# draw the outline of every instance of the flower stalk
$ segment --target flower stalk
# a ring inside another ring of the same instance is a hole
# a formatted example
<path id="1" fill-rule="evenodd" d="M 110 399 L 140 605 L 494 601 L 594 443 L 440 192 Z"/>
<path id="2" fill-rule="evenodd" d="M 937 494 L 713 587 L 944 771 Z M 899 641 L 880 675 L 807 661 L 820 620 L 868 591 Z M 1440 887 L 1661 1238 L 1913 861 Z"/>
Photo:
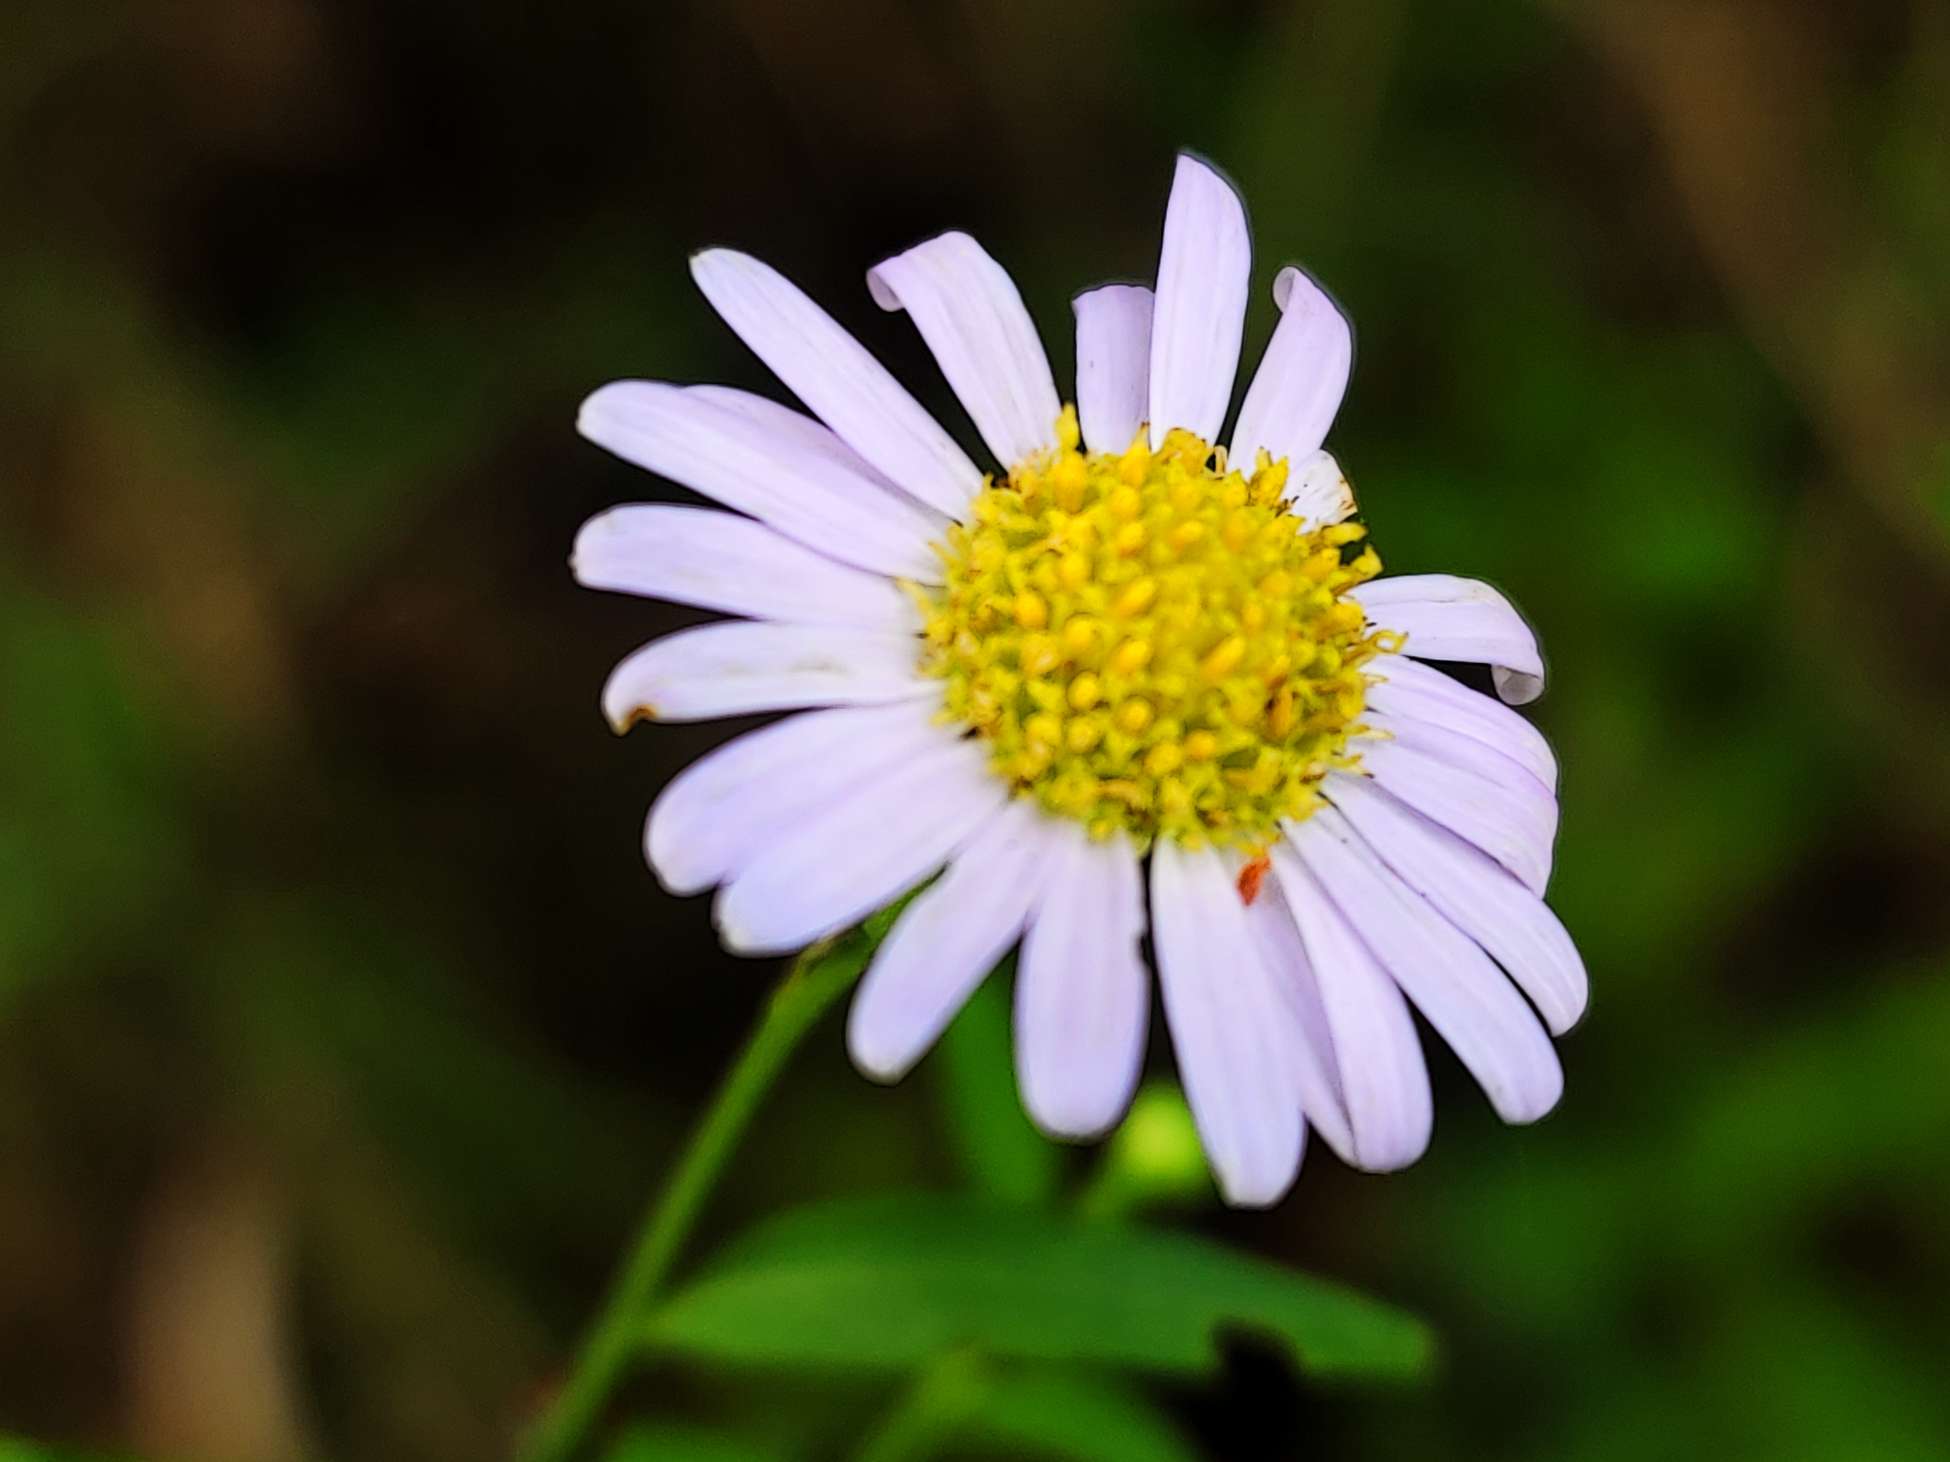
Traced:
<path id="1" fill-rule="evenodd" d="M 856 933 L 834 943 L 817 946 L 798 957 L 767 1001 L 761 1017 L 690 1138 L 666 1187 L 646 1214 L 628 1256 L 563 1385 L 516 1450 L 516 1462 L 571 1462 L 594 1429 L 639 1343 L 640 1330 L 718 1180 L 765 1097 L 802 1039 L 859 976 L 874 945 L 870 936 Z"/>

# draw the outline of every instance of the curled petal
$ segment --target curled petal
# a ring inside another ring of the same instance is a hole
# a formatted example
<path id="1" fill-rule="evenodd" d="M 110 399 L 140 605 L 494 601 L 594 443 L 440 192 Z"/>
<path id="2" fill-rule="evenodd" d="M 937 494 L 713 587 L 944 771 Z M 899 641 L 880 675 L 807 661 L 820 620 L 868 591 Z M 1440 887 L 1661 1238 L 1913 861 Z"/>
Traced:
<path id="1" fill-rule="evenodd" d="M 1056 446 L 1055 428 L 1061 405 L 1045 352 L 1015 284 L 1004 269 L 969 235 L 951 231 L 883 262 L 868 273 L 869 288 L 876 302 L 888 310 L 906 309 L 987 445 L 1005 467 Z"/>
<path id="2" fill-rule="evenodd" d="M 1362 604 L 1374 624 L 1406 636 L 1405 653 L 1421 658 L 1490 664 L 1497 693 L 1510 704 L 1525 704 L 1543 693 L 1545 667 L 1533 632 L 1505 597 L 1486 583 L 1450 575 L 1417 575 L 1380 578 L 1350 591 L 1350 596 Z"/>
<path id="3" fill-rule="evenodd" d="M 1245 398 L 1232 439 L 1231 460 L 1248 472 L 1262 449 L 1275 460 L 1289 459 L 1296 468 L 1322 446 L 1345 393 L 1352 365 L 1353 340 L 1347 320 L 1326 293 L 1299 269 L 1289 268 L 1281 271 L 1275 293 L 1283 312 Z"/>

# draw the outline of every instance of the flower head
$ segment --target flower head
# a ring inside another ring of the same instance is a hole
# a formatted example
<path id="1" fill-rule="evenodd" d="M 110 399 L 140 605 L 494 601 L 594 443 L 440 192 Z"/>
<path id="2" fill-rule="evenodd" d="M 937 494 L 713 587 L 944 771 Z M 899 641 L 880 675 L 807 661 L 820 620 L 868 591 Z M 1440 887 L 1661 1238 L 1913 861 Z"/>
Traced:
<path id="1" fill-rule="evenodd" d="M 1279 821 L 1311 814 L 1324 768 L 1344 762 L 1347 737 L 1363 707 L 1364 666 L 1400 638 L 1371 626 L 1348 592 L 1380 569 L 1357 524 L 1320 525 L 1294 514 L 1281 497 L 1289 467 L 1262 454 L 1250 477 L 1224 467 L 1224 454 L 1186 431 L 1173 430 L 1155 454 L 1139 433 L 1122 452 L 1082 453 L 1072 414 L 1065 413 L 1056 450 L 1033 456 L 980 494 L 946 539 L 946 584 L 917 594 L 926 614 L 924 669 L 945 679 L 947 715 L 988 741 L 993 770 L 1051 812 L 1080 820 L 1099 838 L 1121 828 L 1141 851 L 1159 837 L 1259 851 L 1279 836 Z"/>
<path id="2" fill-rule="evenodd" d="M 1555 762 L 1541 735 L 1506 705 L 1540 693 L 1544 669 L 1530 630 L 1495 589 L 1453 576 L 1382 577 L 1344 476 L 1321 447 L 1350 377 L 1352 333 L 1335 304 L 1298 269 L 1277 275 L 1278 325 L 1223 447 L 1247 297 L 1251 247 L 1238 195 L 1202 161 L 1179 157 L 1155 289 L 1114 284 L 1078 296 L 1075 407 L 1063 405 L 1037 334 L 1007 273 L 967 235 L 934 238 L 869 271 L 873 298 L 911 317 L 998 465 L 986 475 L 869 353 L 790 283 L 756 259 L 720 249 L 696 255 L 692 271 L 710 303 L 813 414 L 724 388 L 619 381 L 588 398 L 579 426 L 596 443 L 738 511 L 631 505 L 598 516 L 578 536 L 574 569 L 584 584 L 697 604 L 742 618 L 664 637 L 622 661 L 603 693 L 612 724 L 798 710 L 707 755 L 656 799 L 645 834 L 650 865 L 678 893 L 720 885 L 715 917 L 727 947 L 748 955 L 785 953 L 833 933 L 922 884 L 877 953 L 853 1002 L 848 1045 L 862 1070 L 891 1081 L 920 1058 L 975 987 L 1019 941 L 1015 1047 L 1024 1106 L 1054 1136 L 1090 1138 L 1118 1122 L 1139 1080 L 1151 999 L 1142 942 L 1149 932 L 1182 1083 L 1221 1190 L 1235 1204 L 1271 1204 L 1292 1184 L 1309 1124 L 1350 1164 L 1380 1170 L 1414 1161 L 1431 1132 L 1430 1092 L 1410 1005 L 1454 1048 L 1506 1120 L 1533 1121 L 1555 1104 L 1563 1081 L 1551 1040 L 1582 1013 L 1586 976 L 1570 939 L 1542 901 L 1556 825 Z M 1422 662 L 1489 664 L 1499 701 Z"/>

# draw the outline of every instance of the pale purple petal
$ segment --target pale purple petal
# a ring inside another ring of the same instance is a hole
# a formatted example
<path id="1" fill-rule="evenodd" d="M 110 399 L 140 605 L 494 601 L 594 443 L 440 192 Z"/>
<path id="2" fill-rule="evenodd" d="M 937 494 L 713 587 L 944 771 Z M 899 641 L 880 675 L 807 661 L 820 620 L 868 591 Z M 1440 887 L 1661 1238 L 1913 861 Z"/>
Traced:
<path id="1" fill-rule="evenodd" d="M 944 727 L 939 745 L 885 769 L 838 803 L 781 830 L 776 841 L 721 889 L 713 910 L 723 943 L 736 954 L 761 955 L 786 953 L 843 930 L 928 878 L 976 835 L 1007 799 L 1007 784 L 989 770 L 985 745 L 956 738 Z"/>
<path id="2" fill-rule="evenodd" d="M 1322 446 L 1347 388 L 1354 346 L 1350 326 L 1336 305 L 1316 283 L 1297 268 L 1282 269 L 1274 292 L 1283 312 L 1241 406 L 1229 455 L 1233 466 L 1249 475 L 1262 449 L 1274 460 L 1288 459 L 1295 468 Z"/>
<path id="3" fill-rule="evenodd" d="M 981 473 L 941 427 L 865 348 L 792 283 L 764 263 L 736 251 L 712 248 L 691 259 L 693 277 L 716 311 L 787 387 L 848 444 L 900 488 L 943 512 L 958 515 L 981 487 Z"/>
<path id="4" fill-rule="evenodd" d="M 1554 822 L 1538 802 L 1513 797 L 1506 789 L 1471 772 L 1450 765 L 1423 752 L 1390 742 L 1359 740 L 1360 768 L 1395 796 L 1434 821 L 1459 834 L 1504 865 L 1540 898 L 1548 883 Z"/>
<path id="5" fill-rule="evenodd" d="M 1557 801 L 1553 793 L 1533 772 L 1494 746 L 1436 722 L 1365 711 L 1362 720 L 1370 735 L 1386 737 L 1399 746 L 1428 756 L 1492 782 L 1510 795 L 1545 834 L 1547 842 L 1554 840 L 1558 819 Z M 1358 753 L 1371 743 L 1359 736 L 1349 746 Z"/>
<path id="6" fill-rule="evenodd" d="M 1534 1004 L 1553 1034 L 1562 1034 L 1581 1018 L 1588 1000 L 1588 975 L 1571 937 L 1549 907 L 1492 860 L 1454 834 L 1414 812 L 1366 779 L 1336 774 L 1325 780 L 1324 793 L 1389 866 L 1446 918 L 1494 957 Z"/>
<path id="7" fill-rule="evenodd" d="M 935 705 L 924 699 L 879 706 L 854 707 L 799 714 L 735 739 L 701 758 L 672 779 L 652 804 L 645 826 L 645 857 L 666 888 L 677 894 L 694 893 L 716 884 L 750 862 L 781 829 L 847 795 L 858 784 L 933 747 L 947 732 L 934 722 Z"/>
<path id="8" fill-rule="evenodd" d="M 1079 821 L 1057 821 L 1056 847 L 1023 944 L 1015 986 L 1015 1064 L 1024 1107 L 1042 1130 L 1063 1138 L 1091 1138 L 1114 1126 L 1130 1102 L 1141 1068 L 1149 1009 L 1149 981 L 1138 947 L 1145 928 L 1140 859 L 1122 835 L 1094 842 Z"/>
<path id="9" fill-rule="evenodd" d="M 844 565 L 747 518 L 706 508 L 639 504 L 613 508 L 587 521 L 576 537 L 571 563 L 577 581 L 592 588 L 630 593 L 756 618 L 811 624 L 837 624 L 918 633 L 920 619 L 911 601 L 892 580 Z"/>
<path id="10" fill-rule="evenodd" d="M 1006 805 L 953 861 L 946 872 L 910 904 L 880 947 L 853 1000 L 848 1021 L 848 1048 L 858 1069 L 881 1081 L 898 1080 L 919 1060 L 1019 936 L 1040 889 L 1045 887 L 1059 824 L 1043 815 L 1032 802 L 1019 798 Z"/>
<path id="11" fill-rule="evenodd" d="M 1251 265 L 1251 244 L 1244 207 L 1234 188 L 1205 162 L 1183 153 L 1178 159 L 1164 227 L 1150 346 L 1148 418 L 1151 444 L 1157 448 L 1172 428 L 1185 428 L 1211 443 L 1217 440 L 1224 421 L 1239 360 Z"/>
<path id="12" fill-rule="evenodd" d="M 1107 285 L 1076 295 L 1077 405 L 1083 442 L 1091 451 L 1121 453 L 1132 443 L 1147 417 L 1149 408 L 1148 379 L 1154 296 L 1149 288 L 1136 285 Z"/>
<path id="13" fill-rule="evenodd" d="M 916 667 L 921 642 L 913 635 L 843 627 L 725 621 L 681 631 L 648 644 L 619 662 L 603 688 L 603 713 L 620 733 L 638 720 L 690 721 L 769 711 L 940 697 L 940 682 L 922 677 Z"/>
<path id="14" fill-rule="evenodd" d="M 1289 843 L 1282 841 L 1269 851 L 1276 879 L 1299 932 L 1314 974 L 1338 1064 L 1339 1083 L 1351 1131 L 1352 1164 L 1369 1171 L 1390 1171 L 1411 1165 L 1426 1150 L 1433 1124 L 1433 1103 L 1427 1070 L 1412 1017 L 1402 992 L 1313 877 Z"/>
<path id="15" fill-rule="evenodd" d="M 1314 452 L 1292 464 L 1287 482 L 1281 495 L 1294 514 L 1311 527 L 1327 526 L 1343 521 L 1356 511 L 1356 502 L 1351 486 L 1334 458 L 1324 450 Z M 1235 464 L 1250 472 L 1251 464 L 1242 462 Z"/>
<path id="16" fill-rule="evenodd" d="M 1557 790 L 1558 762 L 1541 732 L 1527 719 L 1498 700 L 1471 689 L 1439 669 L 1403 655 L 1382 655 L 1365 667 L 1370 681 L 1365 700 L 1372 709 L 1403 719 L 1412 719 L 1439 725 L 1492 746 L 1525 767 L 1551 791 Z"/>
<path id="17" fill-rule="evenodd" d="M 986 444 L 1005 468 L 1057 446 L 1055 429 L 1061 406 L 1048 359 L 1016 285 L 1005 270 L 971 236 L 951 231 L 880 263 L 867 276 L 871 295 L 885 310 L 906 310 Z"/>
<path id="18" fill-rule="evenodd" d="M 1485 582 L 1449 575 L 1432 574 L 1381 578 L 1348 591 L 1376 625 L 1405 635 L 1405 653 L 1425 659 L 1490 664 L 1493 681 L 1502 699 L 1513 704 L 1528 703 L 1543 692 L 1545 669 L 1533 632 L 1506 598 Z"/>
<path id="19" fill-rule="evenodd" d="M 1509 1122 L 1532 1122 L 1552 1109 L 1562 1092 L 1563 1076 L 1553 1045 L 1533 1011 L 1487 955 L 1393 873 L 1333 807 L 1322 807 L 1304 822 L 1287 824 L 1288 838 L 1319 883 L 1389 973 L 1477 1079 L 1500 1115 Z"/>
<path id="20" fill-rule="evenodd" d="M 915 501 L 823 423 L 799 410 L 741 388 L 710 384 L 696 384 L 684 388 L 689 395 L 736 413 L 765 431 L 783 438 L 799 449 L 834 464 L 856 476 L 872 481 L 904 502 Z M 946 522 L 946 517 L 932 509 L 924 509 L 932 522 Z"/>
<path id="21" fill-rule="evenodd" d="M 1332 1031 L 1315 973 L 1277 879 L 1264 880 L 1257 896 L 1247 908 L 1245 919 L 1288 1017 L 1294 1046 L 1291 1055 L 1297 1077 L 1303 1115 L 1343 1160 L 1352 1164 L 1358 1160 L 1342 1087 Z M 1275 1028 L 1287 1030 L 1288 1022 L 1275 1022 Z"/>
<path id="22" fill-rule="evenodd" d="M 1151 864 L 1153 930 L 1161 987 L 1182 1083 L 1202 1141 L 1227 1201 L 1237 1206 L 1269 1207 L 1290 1188 L 1300 1164 L 1304 1136 L 1297 1077 L 1290 1064 L 1290 1041 L 1276 1033 L 1276 1023 L 1287 1018 L 1246 925 L 1241 896 L 1220 855 L 1210 850 L 1190 851 L 1166 839 L 1154 845 Z"/>
<path id="23" fill-rule="evenodd" d="M 941 535 L 947 520 L 885 485 L 876 475 L 858 466 L 847 448 L 818 424 L 783 407 L 747 396 L 735 406 L 728 398 L 743 394 L 643 381 L 619 381 L 600 388 L 582 404 L 577 427 L 585 437 L 621 457 L 759 519 L 806 546 L 863 569 L 937 584 L 943 571 L 929 545 Z"/>

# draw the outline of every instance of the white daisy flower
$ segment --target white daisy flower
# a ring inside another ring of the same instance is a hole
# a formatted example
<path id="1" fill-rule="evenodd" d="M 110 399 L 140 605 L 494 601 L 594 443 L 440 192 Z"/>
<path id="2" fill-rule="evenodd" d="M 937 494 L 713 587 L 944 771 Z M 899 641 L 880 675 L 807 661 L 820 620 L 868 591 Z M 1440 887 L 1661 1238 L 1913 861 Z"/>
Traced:
<path id="1" fill-rule="evenodd" d="M 578 426 L 594 443 L 737 511 L 643 504 L 612 509 L 583 527 L 573 561 L 580 582 L 742 616 L 658 639 L 622 661 L 603 692 L 612 724 L 802 711 L 730 743 L 677 776 L 650 810 L 648 862 L 675 893 L 720 886 L 714 916 L 728 949 L 762 957 L 804 948 L 925 883 L 879 949 L 853 1000 L 847 1041 L 861 1070 L 891 1082 L 919 1060 L 984 976 L 1018 943 L 1015 1064 L 1025 1109 L 1052 1136 L 1089 1139 L 1118 1122 L 1139 1079 L 1150 1001 L 1144 939 L 1149 934 L 1183 1087 L 1223 1195 L 1235 1205 L 1271 1205 L 1294 1181 L 1308 1123 L 1350 1165 L 1380 1171 L 1415 1161 L 1431 1135 L 1431 1089 L 1410 1006 L 1452 1046 L 1507 1121 L 1535 1121 L 1557 1102 L 1563 1079 L 1551 1039 L 1581 1015 L 1587 978 L 1570 938 L 1542 900 L 1557 821 L 1555 760 L 1540 734 L 1508 707 L 1540 693 L 1544 669 L 1532 632 L 1499 592 L 1446 574 L 1383 578 L 1337 463 L 1321 448 L 1350 376 L 1352 333 L 1333 301 L 1296 268 L 1275 278 L 1279 322 L 1224 448 L 1218 446 L 1238 364 L 1251 261 L 1246 214 L 1232 187 L 1199 159 L 1178 158 L 1155 289 L 1113 284 L 1077 296 L 1076 409 L 1065 408 L 1034 327 L 1006 271 L 966 234 L 948 233 L 881 263 L 866 276 L 874 300 L 911 317 L 1000 469 L 987 475 L 860 344 L 780 274 L 747 255 L 714 248 L 691 261 L 706 299 L 811 413 L 723 387 L 618 381 L 587 399 Z M 1422 660 L 1486 663 L 1502 701 L 1471 690 Z"/>

